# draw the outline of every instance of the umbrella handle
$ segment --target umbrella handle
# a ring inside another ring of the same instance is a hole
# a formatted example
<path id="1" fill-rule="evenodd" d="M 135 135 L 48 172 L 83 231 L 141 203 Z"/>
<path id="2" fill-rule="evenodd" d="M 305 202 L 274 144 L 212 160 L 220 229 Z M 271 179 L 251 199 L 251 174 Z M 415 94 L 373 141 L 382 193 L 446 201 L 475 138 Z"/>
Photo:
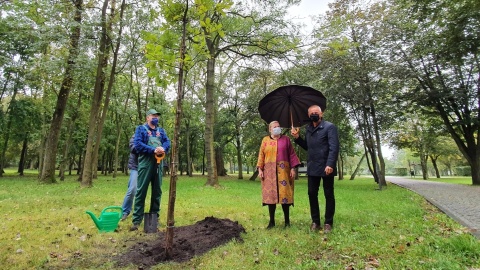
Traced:
<path id="1" fill-rule="evenodd" d="M 289 107 L 290 113 L 291 123 L 293 129 L 293 118 L 292 111 L 291 107 L 292 107 L 290 103 L 290 109 Z"/>

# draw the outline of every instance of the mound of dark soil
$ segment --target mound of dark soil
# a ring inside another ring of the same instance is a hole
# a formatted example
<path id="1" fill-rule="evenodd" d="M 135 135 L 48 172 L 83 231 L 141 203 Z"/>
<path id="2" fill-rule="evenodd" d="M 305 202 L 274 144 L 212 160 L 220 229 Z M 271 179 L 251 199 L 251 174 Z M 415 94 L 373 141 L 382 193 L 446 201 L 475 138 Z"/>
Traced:
<path id="1" fill-rule="evenodd" d="M 131 247 L 128 252 L 117 257 L 117 262 L 119 266 L 125 266 L 131 263 L 139 266 L 139 269 L 146 269 L 150 267 L 167 261 L 182 262 L 187 261 L 196 256 L 201 255 L 214 248 L 224 244 L 233 239 L 239 241 L 243 241 L 240 234 L 246 232 L 242 225 L 228 219 L 220 219 L 213 217 L 206 217 L 205 219 L 192 225 L 177 227 L 174 230 L 174 235 L 172 251 L 172 257 L 167 259 L 165 255 L 165 243 L 166 231 L 158 233 L 159 237 L 151 242 L 147 242 L 137 243 Z"/>

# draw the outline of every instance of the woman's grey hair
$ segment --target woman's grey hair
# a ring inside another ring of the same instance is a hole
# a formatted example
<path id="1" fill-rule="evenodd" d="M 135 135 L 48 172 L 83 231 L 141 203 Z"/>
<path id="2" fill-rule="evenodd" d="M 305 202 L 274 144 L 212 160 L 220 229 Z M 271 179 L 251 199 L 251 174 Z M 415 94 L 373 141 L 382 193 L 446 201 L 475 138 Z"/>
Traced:
<path id="1" fill-rule="evenodd" d="M 279 123 L 279 122 L 275 120 L 269 123 L 269 130 L 274 123 Z"/>

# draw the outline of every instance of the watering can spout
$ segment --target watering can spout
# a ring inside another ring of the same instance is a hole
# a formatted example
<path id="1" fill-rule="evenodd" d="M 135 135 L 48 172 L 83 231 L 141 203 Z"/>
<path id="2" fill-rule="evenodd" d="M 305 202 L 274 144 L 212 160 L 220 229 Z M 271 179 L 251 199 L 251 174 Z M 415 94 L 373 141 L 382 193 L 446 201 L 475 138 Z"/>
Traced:
<path id="1" fill-rule="evenodd" d="M 90 211 L 86 211 L 87 214 L 90 215 L 90 216 L 96 225 L 98 228 L 100 223 L 100 222 L 98 218 Z"/>

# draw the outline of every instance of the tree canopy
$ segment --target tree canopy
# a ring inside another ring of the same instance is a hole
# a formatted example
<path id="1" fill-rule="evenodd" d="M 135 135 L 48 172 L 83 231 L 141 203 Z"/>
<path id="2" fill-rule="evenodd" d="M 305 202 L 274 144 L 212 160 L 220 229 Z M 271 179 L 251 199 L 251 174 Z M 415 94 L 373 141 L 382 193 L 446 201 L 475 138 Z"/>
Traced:
<path id="1" fill-rule="evenodd" d="M 313 18 L 314 35 L 304 36 L 287 11 L 301 1 L 170 0 L 146 1 L 110 0 L 87 2 L 81 0 L 57 2 L 55 1 L 2 1 L 0 13 L 0 177 L 4 167 L 13 167 L 38 169 L 40 182 L 52 183 L 65 174 L 77 173 L 83 186 L 92 186 L 97 173 L 114 174 L 127 170 L 128 141 L 136 126 L 145 121 L 145 113 L 150 107 L 162 112 L 160 123 L 172 137 L 178 129 L 178 167 L 180 174 L 197 172 L 208 175 L 206 185 L 219 186 L 218 176 L 234 171 L 241 180 L 245 171 L 253 172 L 261 138 L 267 129 L 257 110 L 259 100 L 275 88 L 289 84 L 308 85 L 320 91 L 329 99 L 325 118 L 338 125 L 341 139 L 340 168 L 351 158 L 357 159 L 365 154 L 369 170 L 381 188 L 385 183 L 386 168 L 381 146 L 390 145 L 417 153 L 426 176 L 429 162 L 443 164 L 454 174 L 453 164 L 461 164 L 460 158 L 471 168 L 472 184 L 480 185 L 479 94 L 480 3 L 475 0 L 456 1 L 452 0 L 386 0 L 382 1 L 344 0 L 331 1 L 327 12 Z M 183 104 L 180 121 L 175 120 L 179 74 L 180 45 L 184 47 L 182 61 Z M 185 44 L 181 45 L 182 27 L 181 20 L 185 20 Z M 437 140 L 457 149 L 439 149 Z"/>

